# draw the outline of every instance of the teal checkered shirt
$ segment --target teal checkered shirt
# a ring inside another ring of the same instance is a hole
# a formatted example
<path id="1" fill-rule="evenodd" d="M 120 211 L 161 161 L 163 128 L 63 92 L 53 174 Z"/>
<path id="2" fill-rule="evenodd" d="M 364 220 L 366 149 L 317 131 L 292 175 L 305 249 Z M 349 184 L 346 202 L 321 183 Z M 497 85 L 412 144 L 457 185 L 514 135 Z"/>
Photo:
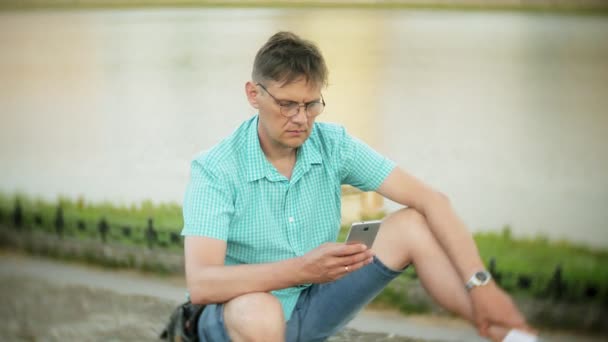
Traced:
<path id="1" fill-rule="evenodd" d="M 297 151 L 297 161 L 290 180 L 280 174 L 266 158 L 260 146 L 257 129 L 258 119 L 257 115 L 242 124 L 233 134 L 196 158 L 191 165 L 191 178 L 186 191 L 183 205 L 184 227 L 181 235 L 203 236 L 227 241 L 226 265 L 269 263 L 301 256 L 324 243 L 336 241 L 341 220 L 341 184 L 350 184 L 364 191 L 376 190 L 394 167 L 394 163 L 379 154 L 362 142 L 346 133 L 344 128 L 335 124 L 315 123 L 310 136 Z M 271 292 L 281 301 L 286 319 L 289 319 L 300 293 L 307 285 L 278 290 Z"/>

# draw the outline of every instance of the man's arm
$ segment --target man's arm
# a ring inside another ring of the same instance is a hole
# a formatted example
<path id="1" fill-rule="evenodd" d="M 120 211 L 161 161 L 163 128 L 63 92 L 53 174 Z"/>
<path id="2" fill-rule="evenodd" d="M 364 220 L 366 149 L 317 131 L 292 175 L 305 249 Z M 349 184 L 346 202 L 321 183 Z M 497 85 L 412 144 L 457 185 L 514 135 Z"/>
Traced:
<path id="1" fill-rule="evenodd" d="M 224 266 L 227 245 L 225 241 L 211 238 L 194 236 L 185 236 L 185 266 L 187 285 L 192 302 L 198 304 L 223 303 L 239 295 L 252 292 L 266 292 L 296 285 L 299 280 L 296 271 L 296 259 L 289 259 L 278 263 L 253 265 Z"/>
<path id="2" fill-rule="evenodd" d="M 438 241 L 456 268 L 462 280 L 462 286 L 477 271 L 482 270 L 484 266 L 473 238 L 462 221 L 456 214 L 452 207 L 448 198 L 399 168 L 397 166 L 389 175 L 378 189 L 378 193 L 394 201 L 415 209 L 425 216 L 432 233 Z M 470 292 L 477 327 L 483 336 L 487 336 L 489 325 L 496 325 L 508 328 L 519 328 L 530 330 L 521 314 L 517 309 L 510 298 L 492 281 L 488 285 L 476 288 Z"/>
<path id="3" fill-rule="evenodd" d="M 349 245 L 334 243 L 324 244 L 303 256 L 272 263 L 247 265 L 224 266 L 227 245 L 225 241 L 211 238 L 195 236 L 185 236 L 185 257 L 186 279 L 191 301 L 196 304 L 223 303 L 241 295 L 254 292 L 267 292 L 306 283 L 321 283 L 335 280 L 340 278 L 346 274 L 345 266 L 349 266 L 350 271 L 356 270 L 371 262 L 372 258 L 371 250 L 366 250 L 364 245 L 358 244 Z"/>
<path id="4" fill-rule="evenodd" d="M 456 267 L 464 283 L 473 274 L 484 267 L 473 239 L 462 220 L 455 213 L 448 198 L 396 166 L 379 188 L 377 192 L 388 199 L 415 209 L 426 217 L 433 234 L 446 252 Z"/>

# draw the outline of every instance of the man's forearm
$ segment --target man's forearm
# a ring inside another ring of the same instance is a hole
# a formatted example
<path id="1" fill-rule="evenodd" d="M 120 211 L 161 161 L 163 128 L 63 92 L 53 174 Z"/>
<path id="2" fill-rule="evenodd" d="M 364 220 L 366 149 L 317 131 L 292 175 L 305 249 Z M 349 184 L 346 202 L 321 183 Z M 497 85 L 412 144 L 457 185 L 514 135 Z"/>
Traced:
<path id="1" fill-rule="evenodd" d="M 223 303 L 243 294 L 255 292 L 267 292 L 298 285 L 304 282 L 299 273 L 299 258 L 293 258 L 273 263 L 229 266 L 219 265 L 206 265 L 193 270 L 189 270 L 192 274 L 188 275 L 190 296 L 193 303 L 203 304 L 216 303 Z"/>
<path id="2" fill-rule="evenodd" d="M 466 282 L 471 275 L 484 267 L 476 245 L 470 233 L 461 219 L 457 216 L 448 199 L 438 194 L 436 198 L 424 208 L 424 214 L 433 233 L 456 267 L 463 281 Z"/>

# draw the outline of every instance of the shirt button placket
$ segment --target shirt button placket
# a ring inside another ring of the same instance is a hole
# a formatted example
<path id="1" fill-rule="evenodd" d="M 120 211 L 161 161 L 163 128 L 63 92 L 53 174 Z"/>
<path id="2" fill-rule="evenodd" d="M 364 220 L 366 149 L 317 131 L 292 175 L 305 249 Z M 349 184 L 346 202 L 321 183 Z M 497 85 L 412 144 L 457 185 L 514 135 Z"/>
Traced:
<path id="1" fill-rule="evenodd" d="M 296 225 L 296 221 L 293 215 L 293 209 L 291 203 L 292 203 L 290 193 L 290 187 L 288 187 L 285 197 L 285 216 L 287 220 L 287 233 L 288 239 L 293 250 L 296 255 L 301 256 L 301 254 L 298 242 Z"/>

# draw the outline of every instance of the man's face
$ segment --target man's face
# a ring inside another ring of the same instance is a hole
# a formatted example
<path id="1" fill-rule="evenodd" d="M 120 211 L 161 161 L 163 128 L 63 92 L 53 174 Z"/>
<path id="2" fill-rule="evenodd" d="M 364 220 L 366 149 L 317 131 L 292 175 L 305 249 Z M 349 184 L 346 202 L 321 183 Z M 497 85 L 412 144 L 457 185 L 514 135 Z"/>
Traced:
<path id="1" fill-rule="evenodd" d="M 282 84 L 271 81 L 261 85 L 252 84 L 257 90 L 254 107 L 259 108 L 259 133 L 262 147 L 269 147 L 273 149 L 295 149 L 302 145 L 310 135 L 316 117 L 307 115 L 304 104 L 307 104 L 322 100 L 321 95 L 321 87 L 306 81 L 303 77 L 289 84 Z M 285 116 L 285 105 L 296 102 L 300 105 L 296 115 L 289 117 Z"/>

